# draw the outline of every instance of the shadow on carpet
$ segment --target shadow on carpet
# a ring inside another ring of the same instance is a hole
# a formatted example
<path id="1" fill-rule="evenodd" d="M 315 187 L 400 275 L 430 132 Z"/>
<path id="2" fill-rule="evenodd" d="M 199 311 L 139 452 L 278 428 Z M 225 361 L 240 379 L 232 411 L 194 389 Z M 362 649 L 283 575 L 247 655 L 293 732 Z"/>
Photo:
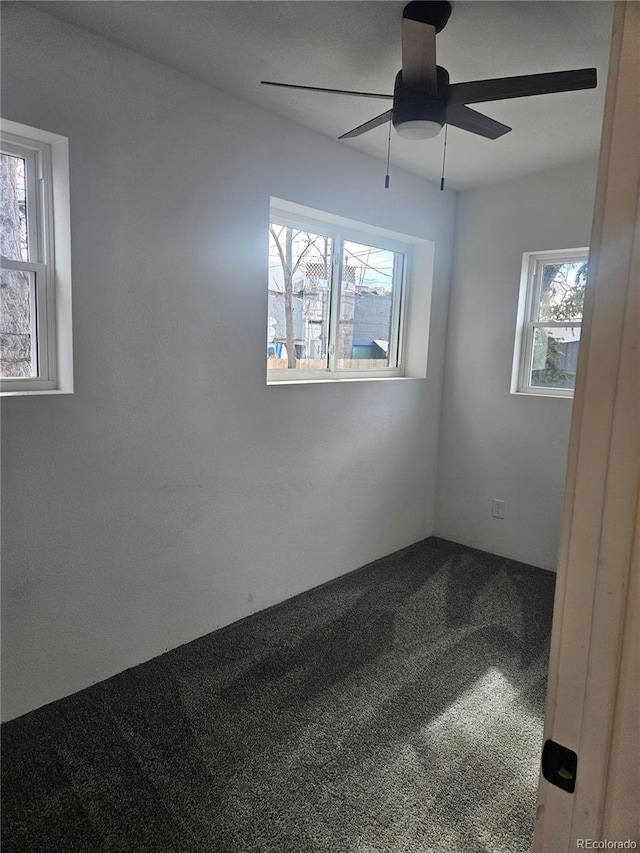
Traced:
<path id="1" fill-rule="evenodd" d="M 10 853 L 322 853 L 523 853 L 530 850 L 542 732 L 554 574 L 432 537 L 304 594 L 3 725 L 3 851 Z"/>

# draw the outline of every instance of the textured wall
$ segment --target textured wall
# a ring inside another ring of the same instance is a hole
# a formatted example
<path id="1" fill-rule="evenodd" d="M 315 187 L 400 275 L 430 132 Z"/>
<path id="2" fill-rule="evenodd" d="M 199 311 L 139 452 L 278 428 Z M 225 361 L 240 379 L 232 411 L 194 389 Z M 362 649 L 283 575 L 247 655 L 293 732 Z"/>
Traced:
<path id="1" fill-rule="evenodd" d="M 75 395 L 3 400 L 3 662 L 5 717 L 11 717 L 76 690 L 419 539 L 431 532 L 455 195 L 399 171 L 386 192 L 381 163 L 63 23 L 25 4 L 7 4 L 3 10 L 3 116 L 70 137 L 75 379 Z M 267 225 L 270 195 L 435 241 L 436 265 L 428 379 L 268 388 L 265 383 Z"/>
<path id="2" fill-rule="evenodd" d="M 436 530 L 447 538 L 550 569 L 555 568 L 559 536 L 572 402 L 568 399 L 509 394 L 523 252 L 589 246 L 597 163 L 580 164 L 459 194 L 448 331 L 446 370 L 437 494 Z M 491 502 L 494 497 L 506 501 L 505 520 L 491 518 Z"/>

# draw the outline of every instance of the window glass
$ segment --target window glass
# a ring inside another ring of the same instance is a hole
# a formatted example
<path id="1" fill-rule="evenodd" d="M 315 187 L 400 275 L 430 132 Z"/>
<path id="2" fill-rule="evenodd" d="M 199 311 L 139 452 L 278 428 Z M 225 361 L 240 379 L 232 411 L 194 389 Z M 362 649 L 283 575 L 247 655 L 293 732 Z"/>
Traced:
<path id="1" fill-rule="evenodd" d="M 0 393 L 11 395 L 54 393 L 69 393 L 73 392 L 72 357 L 68 138 L 47 131 L 19 124 L 10 120 L 3 120 L 0 157 L 0 250 L 1 254 L 0 297 Z"/>
<path id="2" fill-rule="evenodd" d="M 545 263 L 541 265 L 541 283 L 540 296 L 536 320 L 545 321 L 580 321 L 582 317 L 587 267 L 587 262 L 567 262 L 563 263 Z"/>
<path id="3" fill-rule="evenodd" d="M 0 160 L 0 252 L 6 259 L 26 261 L 30 258 L 27 237 L 26 163 L 23 158 L 2 152 Z"/>
<path id="4" fill-rule="evenodd" d="M 266 349 L 268 380 L 344 378 L 345 374 L 362 373 L 378 376 L 400 375 L 401 324 L 404 277 L 408 247 L 379 236 L 367 241 L 366 225 L 356 230 L 316 220 L 299 220 L 287 213 L 273 210 L 269 228 L 268 304 Z M 362 232 L 365 240 L 357 239 Z"/>
<path id="5" fill-rule="evenodd" d="M 557 388 L 574 389 L 575 381 L 580 334 L 580 326 L 572 326 L 562 327 L 536 327 L 534 331 L 531 364 L 530 384 L 535 387 L 544 388 Z"/>
<path id="6" fill-rule="evenodd" d="M 402 256 L 392 251 L 346 240 L 343 247 L 342 271 L 340 287 L 340 313 L 337 346 L 337 366 L 342 369 L 385 368 L 391 366 L 390 344 L 392 339 L 393 307 L 394 288 L 400 286 L 402 271 Z"/>
<path id="7" fill-rule="evenodd" d="M 524 254 L 518 314 L 521 319 L 517 331 L 512 376 L 512 392 L 572 397 L 575 385 L 588 266 L 588 249 L 581 248 L 528 253 Z"/>
<path id="8" fill-rule="evenodd" d="M 267 341 L 267 367 L 286 369 L 327 369 L 328 335 L 330 317 L 330 285 L 333 241 L 330 237 L 309 231 L 272 223 L 270 227 Z"/>
<path id="9" fill-rule="evenodd" d="M 31 377 L 37 375 L 37 359 L 35 359 L 33 333 L 35 316 L 34 283 L 34 273 L 20 270 L 1 269 L 0 274 L 0 377 Z"/>

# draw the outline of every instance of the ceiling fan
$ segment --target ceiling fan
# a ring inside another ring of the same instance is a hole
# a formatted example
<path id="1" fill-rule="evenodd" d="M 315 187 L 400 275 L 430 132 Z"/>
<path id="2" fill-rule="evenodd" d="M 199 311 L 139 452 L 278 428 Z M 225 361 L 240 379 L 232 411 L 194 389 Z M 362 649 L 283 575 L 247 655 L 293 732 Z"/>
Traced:
<path id="1" fill-rule="evenodd" d="M 338 139 L 354 138 L 390 121 L 400 135 L 410 139 L 425 139 L 437 136 L 445 123 L 490 139 L 497 139 L 512 129 L 470 108 L 467 104 L 592 88 L 597 86 L 596 68 L 591 68 L 490 79 L 450 84 L 447 70 L 436 64 L 436 34 L 444 28 L 451 14 L 451 4 L 445 0 L 413 0 L 404 7 L 402 21 L 402 70 L 396 75 L 393 95 L 261 81 L 265 85 L 344 95 L 393 100 L 392 108 L 342 135 Z"/>

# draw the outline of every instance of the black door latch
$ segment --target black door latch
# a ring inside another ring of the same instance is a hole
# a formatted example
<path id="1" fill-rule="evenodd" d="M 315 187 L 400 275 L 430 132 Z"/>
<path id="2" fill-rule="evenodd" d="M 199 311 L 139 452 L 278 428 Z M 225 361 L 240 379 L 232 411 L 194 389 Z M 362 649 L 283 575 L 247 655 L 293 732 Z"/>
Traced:
<path id="1" fill-rule="evenodd" d="M 542 771 L 544 779 L 570 793 L 574 792 L 576 777 L 578 758 L 575 752 L 551 740 L 547 740 L 544 745 L 542 755 Z"/>

